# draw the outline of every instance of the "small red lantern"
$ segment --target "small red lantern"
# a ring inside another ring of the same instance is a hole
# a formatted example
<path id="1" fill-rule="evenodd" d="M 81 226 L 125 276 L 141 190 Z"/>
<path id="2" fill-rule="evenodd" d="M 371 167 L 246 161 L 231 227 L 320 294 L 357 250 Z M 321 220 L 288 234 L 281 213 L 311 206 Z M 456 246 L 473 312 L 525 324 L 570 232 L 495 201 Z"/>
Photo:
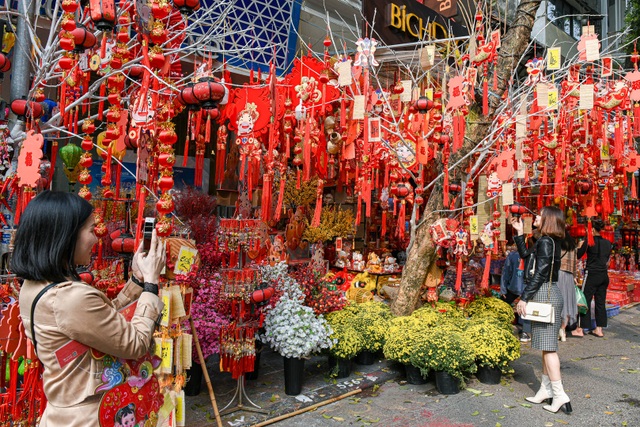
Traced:
<path id="1" fill-rule="evenodd" d="M 177 98 L 180 103 L 186 106 L 187 110 L 194 111 L 199 110 L 200 106 L 199 102 L 194 93 L 194 86 L 192 83 L 188 83 L 184 88 L 180 90 Z"/>
<path id="2" fill-rule="evenodd" d="M 80 53 L 87 49 L 94 47 L 97 41 L 95 35 L 82 26 L 77 26 L 74 30 L 70 32 L 73 38 L 75 46 L 73 51 Z"/>
<path id="3" fill-rule="evenodd" d="M 172 153 L 167 152 L 163 152 L 158 155 L 158 162 L 161 167 L 165 168 L 169 168 L 173 167 L 176 161 L 175 155 Z"/>
<path id="4" fill-rule="evenodd" d="M 156 0 L 152 5 L 151 12 L 154 18 L 158 20 L 161 20 L 167 17 L 171 12 L 171 6 L 167 3 Z"/>
<path id="5" fill-rule="evenodd" d="M 137 79 L 141 78 L 144 72 L 144 68 L 142 66 L 136 65 L 131 67 L 128 70 L 128 74 L 130 78 Z"/>
<path id="6" fill-rule="evenodd" d="M 159 179 L 158 182 L 158 187 L 164 192 L 165 192 L 173 188 L 174 184 L 173 176 L 169 173 L 163 173 Z"/>
<path id="7" fill-rule="evenodd" d="M 28 116 L 32 118 L 37 119 L 43 115 L 43 109 L 41 104 L 32 101 L 28 101 L 25 99 L 16 99 L 11 102 L 11 111 L 23 120 Z"/>
<path id="8" fill-rule="evenodd" d="M 156 231 L 158 236 L 162 237 L 166 237 L 170 235 L 172 231 L 172 225 L 170 219 L 167 217 L 163 217 L 158 220 L 158 221 L 156 225 Z"/>
<path id="9" fill-rule="evenodd" d="M 206 77 L 199 80 L 193 87 L 193 93 L 195 97 L 200 103 L 201 107 L 205 109 L 210 109 L 217 108 L 217 102 L 225 96 L 225 86 L 209 77 Z"/>
<path id="10" fill-rule="evenodd" d="M 79 162 L 80 165 L 85 168 L 89 168 L 91 167 L 93 163 L 92 156 L 90 152 L 86 152 L 82 154 L 82 155 Z M 82 183 L 79 179 L 78 181 Z"/>
<path id="11" fill-rule="evenodd" d="M 158 134 L 158 139 L 162 144 L 171 145 L 175 144 L 178 138 L 176 133 L 170 121 L 168 124 L 165 124 Z"/>
<path id="12" fill-rule="evenodd" d="M 92 177 L 88 169 L 84 168 L 86 169 L 81 170 L 76 181 L 83 185 L 89 185 L 92 181 Z"/>
<path id="13" fill-rule="evenodd" d="M 417 111 L 422 114 L 425 114 L 434 106 L 434 102 L 430 100 L 426 97 L 421 95 L 415 103 L 414 106 Z"/>
<path id="14" fill-rule="evenodd" d="M 88 135 L 84 137 L 81 143 L 81 148 L 86 151 L 90 151 L 93 147 L 93 142 L 91 138 Z"/>
<path id="15" fill-rule="evenodd" d="M 453 183 L 449 185 L 449 193 L 455 196 L 457 196 L 461 191 L 461 185 L 457 183 Z"/>
<path id="16" fill-rule="evenodd" d="M 514 203 L 516 204 L 512 204 L 509 208 L 509 212 L 512 213 L 510 214 L 516 218 L 520 218 L 520 216 L 527 212 L 527 211 L 526 207 L 517 203 Z"/>
<path id="17" fill-rule="evenodd" d="M 181 14 L 187 15 L 198 10 L 200 7 L 200 0 L 174 0 L 173 2 L 175 7 L 179 10 Z"/>
<path id="18" fill-rule="evenodd" d="M 168 193 L 164 193 L 158 200 L 156 204 L 156 209 L 160 214 L 165 215 L 171 213 L 174 209 L 174 204 L 172 196 Z"/>

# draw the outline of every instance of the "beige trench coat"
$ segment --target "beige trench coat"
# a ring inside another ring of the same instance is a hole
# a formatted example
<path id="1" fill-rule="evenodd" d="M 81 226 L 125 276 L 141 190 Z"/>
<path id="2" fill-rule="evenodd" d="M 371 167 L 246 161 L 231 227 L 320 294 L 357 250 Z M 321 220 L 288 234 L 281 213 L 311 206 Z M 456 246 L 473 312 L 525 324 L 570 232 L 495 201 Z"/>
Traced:
<path id="1" fill-rule="evenodd" d="M 156 295 L 144 291 L 130 280 L 114 301 L 110 301 L 102 292 L 83 282 L 64 282 L 52 288 L 42 296 L 36 307 L 34 315 L 37 352 L 44 368 L 43 379 L 44 390 L 48 403 L 39 427 L 99 427 L 98 408 L 103 393 L 94 391 L 102 384 L 101 377 L 103 369 L 102 361 L 94 358 L 89 350 L 62 367 L 54 352 L 74 340 L 98 351 L 120 358 L 137 359 L 149 351 L 156 321 L 162 310 L 162 303 Z M 27 337 L 31 338 L 31 321 L 30 317 L 32 302 L 47 283 L 25 281 L 21 289 L 19 300 L 21 315 Z M 133 317 L 129 323 L 118 311 L 137 299 L 138 303 Z"/>

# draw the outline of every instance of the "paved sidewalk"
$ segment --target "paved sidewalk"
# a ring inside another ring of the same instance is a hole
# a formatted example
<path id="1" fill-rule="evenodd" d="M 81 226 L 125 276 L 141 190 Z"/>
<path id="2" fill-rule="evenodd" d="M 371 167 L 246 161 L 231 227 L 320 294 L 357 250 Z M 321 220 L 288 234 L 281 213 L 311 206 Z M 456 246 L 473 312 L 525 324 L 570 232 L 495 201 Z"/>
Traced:
<path id="1" fill-rule="evenodd" d="M 540 352 L 532 350 L 529 344 L 522 344 L 522 357 L 513 363 L 515 374 L 507 377 L 498 385 L 483 385 L 474 378 L 467 383 L 468 388 L 455 395 L 446 396 L 438 394 L 432 383 L 416 386 L 407 384 L 400 366 L 381 360 L 370 366 L 353 365 L 351 377 L 335 382 L 326 377 L 327 358 L 318 357 L 306 362 L 303 396 L 293 397 L 284 395 L 283 370 L 281 357 L 268 350 L 263 354 L 258 380 L 247 381 L 247 394 L 255 402 L 270 412 L 268 416 L 246 412 L 236 412 L 222 418 L 225 426 L 246 426 L 326 400 L 358 388 L 365 389 L 362 393 L 273 424 L 274 426 L 309 427 L 337 425 L 400 427 L 488 426 L 492 427 L 585 426 L 640 426 L 640 305 L 621 310 L 619 315 L 610 319 L 604 338 L 588 335 L 583 338 L 568 337 L 566 343 L 560 343 L 560 355 L 565 389 L 572 400 L 573 414 L 551 414 L 538 405 L 528 404 L 523 397 L 534 394 L 538 387 L 541 368 Z M 199 395 L 187 398 L 187 425 L 191 427 L 215 426 L 206 386 Z M 209 369 L 220 410 L 231 400 L 236 385 L 227 374 L 219 374 L 215 360 L 211 362 Z"/>

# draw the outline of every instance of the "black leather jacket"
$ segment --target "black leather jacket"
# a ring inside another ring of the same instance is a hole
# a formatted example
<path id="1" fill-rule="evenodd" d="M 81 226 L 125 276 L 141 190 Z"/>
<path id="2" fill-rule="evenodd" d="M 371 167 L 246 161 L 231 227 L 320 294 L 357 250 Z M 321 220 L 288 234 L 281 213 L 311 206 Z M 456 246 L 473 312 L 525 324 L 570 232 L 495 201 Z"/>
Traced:
<path id="1" fill-rule="evenodd" d="M 524 277 L 525 285 L 523 292 L 520 299 L 526 302 L 530 301 L 543 284 L 549 281 L 550 274 L 552 270 L 552 281 L 557 282 L 561 263 L 561 252 L 560 241 L 555 240 L 548 236 L 542 236 L 536 243 L 532 249 L 526 247 L 524 236 L 515 236 L 514 240 L 521 258 L 525 260 L 525 273 Z M 535 259 L 535 271 L 531 274 L 532 265 Z M 554 252 L 554 244 L 555 246 L 555 255 Z"/>

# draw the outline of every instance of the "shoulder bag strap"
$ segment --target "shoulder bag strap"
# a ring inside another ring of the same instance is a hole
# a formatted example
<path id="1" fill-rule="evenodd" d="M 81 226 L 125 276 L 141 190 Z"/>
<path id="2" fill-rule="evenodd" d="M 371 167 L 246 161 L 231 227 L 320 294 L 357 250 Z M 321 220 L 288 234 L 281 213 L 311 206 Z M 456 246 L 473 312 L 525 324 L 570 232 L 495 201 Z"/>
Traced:
<path id="1" fill-rule="evenodd" d="M 37 355 L 37 346 L 34 327 L 35 323 L 34 318 L 35 308 L 38 302 L 44 294 L 52 288 L 62 282 L 58 282 L 56 283 L 52 283 L 48 285 L 39 292 L 35 298 L 32 304 L 30 313 L 31 317 L 31 335 L 32 335 L 31 339 L 33 343 L 34 347 L 34 351 Z"/>
<path id="2" fill-rule="evenodd" d="M 551 294 L 550 296 L 551 291 L 552 279 L 554 267 L 555 259 L 555 242 L 553 238 L 551 238 L 553 246 L 552 257 L 552 261 L 551 265 L 549 282 L 548 293 L 548 301 L 550 304 L 550 300 Z"/>

